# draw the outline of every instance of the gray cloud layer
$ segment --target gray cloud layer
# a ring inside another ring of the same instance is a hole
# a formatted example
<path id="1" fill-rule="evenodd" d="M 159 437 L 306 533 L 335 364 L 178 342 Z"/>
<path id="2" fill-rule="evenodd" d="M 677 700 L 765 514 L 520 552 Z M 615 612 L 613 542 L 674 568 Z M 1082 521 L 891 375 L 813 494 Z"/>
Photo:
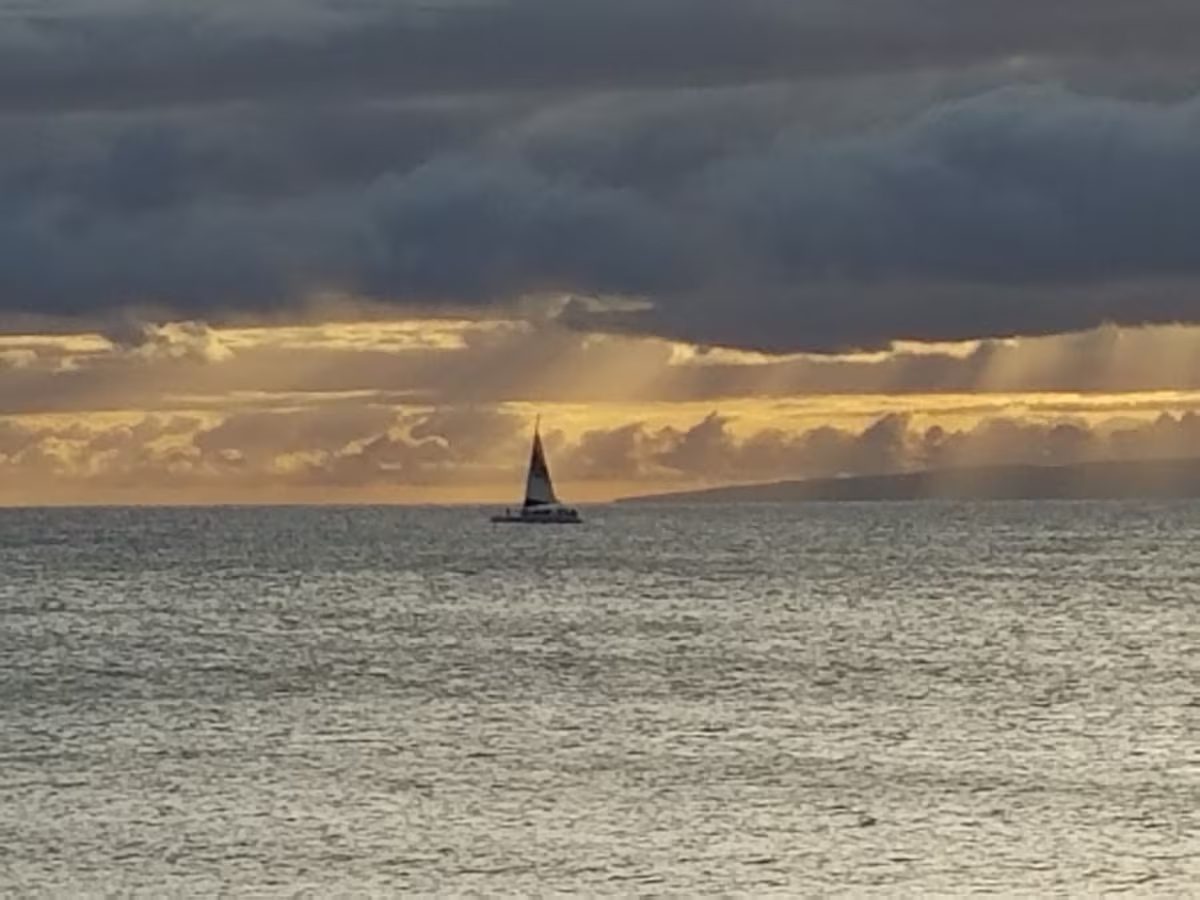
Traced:
<path id="1" fill-rule="evenodd" d="M 158 303 L 200 318 L 299 305 L 317 293 L 351 293 L 406 303 L 491 306 L 537 292 L 644 296 L 647 310 L 603 315 L 577 304 L 565 316 L 576 327 L 654 333 L 709 343 L 783 350 L 881 346 L 896 338 L 939 339 L 1061 332 L 1101 324 L 1200 321 L 1200 257 L 1191 226 L 1200 214 L 1200 101 L 1108 98 L 1039 83 L 1073 66 L 1089 68 L 1095 84 L 1145 65 L 1187 85 L 1200 17 L 1195 3 L 1008 3 L 653 0 L 391 4 L 155 4 L 113 1 L 0 7 L 0 310 L 99 316 L 132 304 Z M 1033 69 L 1005 69 L 1002 62 L 1021 55 Z"/>
<path id="2" fill-rule="evenodd" d="M 52 0 L 1 4 L 0 109 L 97 108 L 345 95 L 381 97 L 450 92 L 678 87 L 972 64 L 1020 56 L 1176 61 L 1191 63 L 1200 12 L 1187 0 L 1140 0 L 1136 7 L 1111 0 L 1012 0 L 965 3 L 954 0 L 738 0 L 464 0 L 334 3 L 300 0 L 289 3 L 185 2 Z"/>

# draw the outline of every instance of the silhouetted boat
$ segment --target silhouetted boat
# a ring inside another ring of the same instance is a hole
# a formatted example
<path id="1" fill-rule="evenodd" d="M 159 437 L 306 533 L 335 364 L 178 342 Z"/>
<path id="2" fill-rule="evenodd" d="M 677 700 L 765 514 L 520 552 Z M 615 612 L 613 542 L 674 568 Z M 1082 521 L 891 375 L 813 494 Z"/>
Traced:
<path id="1" fill-rule="evenodd" d="M 503 514 L 492 516 L 493 523 L 534 524 L 578 524 L 582 521 L 577 511 L 573 508 L 562 505 L 556 497 L 540 437 L 540 419 L 534 434 L 524 502 L 519 509 L 506 509 Z"/>

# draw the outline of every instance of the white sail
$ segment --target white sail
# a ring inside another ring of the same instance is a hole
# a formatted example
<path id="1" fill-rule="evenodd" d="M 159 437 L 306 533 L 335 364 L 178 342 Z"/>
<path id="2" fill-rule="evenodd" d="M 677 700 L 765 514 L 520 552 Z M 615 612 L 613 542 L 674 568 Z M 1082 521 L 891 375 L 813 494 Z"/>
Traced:
<path id="1" fill-rule="evenodd" d="M 558 503 L 545 457 L 539 433 L 535 431 L 527 482 L 525 500 L 524 504 L 526 508 L 531 507 L 550 505 Z"/>

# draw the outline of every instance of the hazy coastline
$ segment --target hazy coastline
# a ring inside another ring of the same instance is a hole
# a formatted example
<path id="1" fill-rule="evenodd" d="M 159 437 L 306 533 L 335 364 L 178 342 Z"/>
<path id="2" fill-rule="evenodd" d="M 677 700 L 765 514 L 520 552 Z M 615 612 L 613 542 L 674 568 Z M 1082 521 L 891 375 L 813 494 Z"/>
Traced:
<path id="1" fill-rule="evenodd" d="M 1200 497 L 1200 458 L 1187 459 L 1093 462 L 1061 466 L 1017 465 L 951 468 L 902 473 L 760 483 L 620 498 L 620 503 L 715 502 L 893 501 L 927 499 L 990 500 L 1055 499 L 1101 500 L 1106 499 L 1170 499 Z"/>

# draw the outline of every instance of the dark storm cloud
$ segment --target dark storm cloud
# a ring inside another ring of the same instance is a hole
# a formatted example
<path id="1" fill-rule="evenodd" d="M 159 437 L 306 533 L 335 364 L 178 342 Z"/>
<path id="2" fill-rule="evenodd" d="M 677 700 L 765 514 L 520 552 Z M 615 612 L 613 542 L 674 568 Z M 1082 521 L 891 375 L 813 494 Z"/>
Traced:
<path id="1" fill-rule="evenodd" d="M 77 2 L 0 6 L 0 294 L 3 312 L 104 316 L 145 304 L 201 319 L 300 306 L 318 294 L 351 294 L 410 305 L 495 306 L 535 292 L 643 297 L 646 309 L 598 314 L 594 304 L 571 304 L 563 320 L 579 328 L 659 334 L 707 343 L 778 350 L 882 346 L 897 338 L 946 339 L 1068 331 L 1101 324 L 1200 320 L 1200 258 L 1190 226 L 1200 212 L 1200 102 L 1105 99 L 1045 86 L 1003 87 L 1007 81 L 1047 79 L 1061 63 L 1114 73 L 1143 66 L 1179 73 L 1191 65 L 1200 13 L 1193 3 L 1032 2 L 699 0 L 530 0 L 411 4 Z"/>
<path id="2" fill-rule="evenodd" d="M 738 0 L 476 0 L 472 2 L 331 3 L 121 2 L 51 1 L 0 5 L 0 109 L 21 110 L 138 106 L 338 95 L 391 96 L 426 93 L 700 85 L 965 64 L 1027 54 L 1075 57 L 1189 58 L 1194 51 L 1200 10 L 1185 0 L 1140 0 L 1135 9 L 1125 2 L 1012 0 L 965 3 L 955 0 Z"/>
<path id="3" fill-rule="evenodd" d="M 1194 321 L 1200 312 L 1192 290 L 1200 262 L 1191 224 L 1200 212 L 1200 103 L 1167 106 L 1082 98 L 1059 90 L 1000 90 L 937 107 L 895 127 L 850 135 L 813 136 L 777 123 L 751 139 L 658 143 L 657 177 L 642 171 L 623 143 L 577 152 L 579 124 L 496 136 L 401 171 L 382 171 L 370 180 L 312 176 L 306 192 L 249 195 L 178 132 L 125 135 L 100 154 L 29 183 L 13 173 L 0 196 L 0 280 L 8 309 L 78 313 L 155 299 L 195 315 L 292 303 L 322 289 L 423 302 L 490 303 L 537 291 L 648 295 L 656 305 L 649 312 L 611 316 L 571 308 L 567 317 L 582 327 L 648 331 L 700 341 L 781 349 L 874 346 L 895 338 L 958 338 L 1077 329 L 1103 322 Z M 649 116 L 642 135 L 659 127 Z"/>

